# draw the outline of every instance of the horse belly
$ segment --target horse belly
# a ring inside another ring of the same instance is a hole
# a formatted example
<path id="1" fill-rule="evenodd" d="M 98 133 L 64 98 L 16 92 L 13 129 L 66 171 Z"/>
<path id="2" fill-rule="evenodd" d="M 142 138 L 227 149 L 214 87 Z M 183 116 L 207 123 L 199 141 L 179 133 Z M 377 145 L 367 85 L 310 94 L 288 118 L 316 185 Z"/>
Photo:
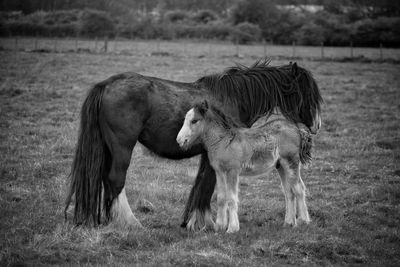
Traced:
<path id="1" fill-rule="evenodd" d="M 256 177 L 254 178 L 260 177 L 264 177 L 268 175 L 275 167 L 275 166 L 274 162 L 267 162 L 253 163 L 249 162 L 243 166 L 241 171 L 240 176 L 247 177 Z"/>

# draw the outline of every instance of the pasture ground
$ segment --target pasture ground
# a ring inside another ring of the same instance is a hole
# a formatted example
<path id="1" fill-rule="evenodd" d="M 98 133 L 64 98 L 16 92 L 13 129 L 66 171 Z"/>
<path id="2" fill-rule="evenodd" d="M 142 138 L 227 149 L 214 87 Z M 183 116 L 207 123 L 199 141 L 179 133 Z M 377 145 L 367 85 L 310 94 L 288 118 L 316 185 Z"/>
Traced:
<path id="1" fill-rule="evenodd" d="M 326 100 L 323 109 L 323 129 L 316 138 L 312 164 L 304 167 L 302 174 L 307 190 L 312 224 L 295 228 L 283 228 L 284 212 L 284 199 L 276 173 L 265 179 L 241 179 L 239 216 L 241 229 L 239 233 L 229 235 L 209 232 L 190 233 L 179 227 L 182 212 L 196 173 L 198 158 L 180 161 L 172 161 L 154 157 L 140 146 L 135 147 L 127 179 L 127 194 L 132 209 L 147 230 L 120 230 L 105 226 L 94 229 L 76 227 L 63 219 L 63 207 L 66 191 L 66 185 L 77 137 L 80 107 L 90 86 L 114 74 L 129 71 L 181 81 L 192 81 L 207 73 L 221 71 L 237 62 L 248 65 L 254 62 L 254 57 L 246 56 L 239 58 L 215 55 L 194 56 L 175 53 L 151 55 L 156 43 L 149 43 L 142 53 L 122 54 L 54 53 L 0 52 L 0 265 L 108 265 L 112 266 L 139 265 L 200 265 L 204 266 L 295 265 L 363 265 L 400 266 L 400 234 L 400 65 L 384 63 L 346 63 L 297 60 L 298 64 L 312 70 Z M 287 64 L 287 61 L 273 60 L 272 65 Z"/>

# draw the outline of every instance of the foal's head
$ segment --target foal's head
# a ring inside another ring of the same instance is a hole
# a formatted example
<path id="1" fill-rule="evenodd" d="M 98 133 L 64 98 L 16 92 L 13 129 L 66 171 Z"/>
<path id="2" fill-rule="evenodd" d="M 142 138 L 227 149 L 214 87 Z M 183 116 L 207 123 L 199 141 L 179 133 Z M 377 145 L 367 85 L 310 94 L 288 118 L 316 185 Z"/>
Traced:
<path id="1" fill-rule="evenodd" d="M 181 148 L 186 149 L 190 148 L 199 138 L 203 132 L 206 124 L 205 115 L 208 109 L 208 104 L 205 99 L 201 104 L 197 104 L 191 109 L 186 113 L 185 119 L 182 127 L 177 136 L 177 141 Z"/>

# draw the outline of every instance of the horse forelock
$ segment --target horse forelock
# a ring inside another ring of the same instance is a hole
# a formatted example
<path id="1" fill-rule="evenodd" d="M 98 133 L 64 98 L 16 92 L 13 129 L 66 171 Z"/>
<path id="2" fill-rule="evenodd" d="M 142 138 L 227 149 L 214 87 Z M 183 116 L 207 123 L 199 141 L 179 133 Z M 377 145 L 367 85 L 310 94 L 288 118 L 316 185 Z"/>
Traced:
<path id="1" fill-rule="evenodd" d="M 317 85 L 310 72 L 303 68 L 293 64 L 275 67 L 269 65 L 270 60 L 256 61 L 251 67 L 239 65 L 226 69 L 223 73 L 208 75 L 201 78 L 196 82 L 210 91 L 213 96 L 221 102 L 236 105 L 241 113 L 244 113 L 244 123 L 250 125 L 260 117 L 272 113 L 275 107 L 279 107 L 283 115 L 288 119 L 297 122 L 303 122 L 310 128 L 313 124 L 316 115 L 320 110 L 320 106 L 322 99 Z"/>

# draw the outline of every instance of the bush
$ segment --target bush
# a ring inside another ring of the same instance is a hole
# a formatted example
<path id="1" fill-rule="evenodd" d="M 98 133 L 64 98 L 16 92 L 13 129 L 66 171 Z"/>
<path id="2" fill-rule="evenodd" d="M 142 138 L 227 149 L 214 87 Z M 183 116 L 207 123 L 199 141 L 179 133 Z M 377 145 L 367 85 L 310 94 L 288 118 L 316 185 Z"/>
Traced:
<path id="1" fill-rule="evenodd" d="M 47 30 L 51 36 L 63 37 L 70 36 L 76 36 L 79 31 L 79 28 L 77 24 L 58 24 L 48 27 Z"/>
<path id="2" fill-rule="evenodd" d="M 266 22 L 277 17 L 279 13 L 279 11 L 276 7 L 271 0 L 240 0 L 232 9 L 230 13 L 230 19 L 234 25 L 244 22 L 248 22 L 259 25 L 261 27 L 266 26 Z"/>
<path id="3" fill-rule="evenodd" d="M 258 25 L 247 22 L 243 22 L 235 26 L 235 30 L 233 35 L 232 37 L 233 41 L 237 42 L 240 44 L 246 44 L 251 43 L 255 41 L 259 41 L 261 36 L 261 30 L 259 26 Z"/>
<path id="4" fill-rule="evenodd" d="M 155 23 L 150 19 L 152 18 L 146 18 L 131 26 L 131 30 L 130 34 L 135 38 L 148 39 L 152 39 L 159 38 L 160 35 L 162 31 L 160 25 Z"/>
<path id="5" fill-rule="evenodd" d="M 209 39 L 228 40 L 230 36 L 234 33 L 234 28 L 228 24 L 216 23 L 214 24 L 210 24 L 204 25 L 206 24 L 194 25 L 173 25 L 174 38 L 186 38 L 205 39 Z"/>
<path id="6" fill-rule="evenodd" d="M 16 11 L 8 12 L 0 11 L 0 21 L 17 20 L 18 20 L 24 17 L 22 11 Z"/>
<path id="7" fill-rule="evenodd" d="M 26 22 L 8 22 L 3 25 L 0 29 L 0 34 L 4 36 L 12 35 L 31 36 L 55 36 L 60 37 L 71 36 L 75 36 L 78 30 L 78 26 L 73 24 L 65 24 L 53 25 L 37 24 Z"/>
<path id="8" fill-rule="evenodd" d="M 164 21 L 172 23 L 180 23 L 189 20 L 190 16 L 191 15 L 187 12 L 182 10 L 169 10 L 171 11 L 167 11 L 164 15 Z"/>
<path id="9" fill-rule="evenodd" d="M 81 13 L 80 32 L 88 37 L 107 36 L 113 36 L 116 28 L 113 21 L 108 13 L 102 11 L 90 10 L 86 10 Z"/>
<path id="10" fill-rule="evenodd" d="M 31 23 L 44 24 L 52 25 L 61 24 L 67 24 L 76 23 L 79 19 L 81 11 L 77 10 L 61 10 L 59 11 L 52 12 L 38 11 L 30 14 L 24 17 L 23 20 Z"/>
<path id="11" fill-rule="evenodd" d="M 29 36 L 40 35 L 49 36 L 50 32 L 47 26 L 40 24 L 35 24 L 27 22 L 21 21 L 22 22 L 15 21 L 11 21 L 13 22 L 8 22 L 4 24 L 1 35 L 20 35 L 24 36 L 25 35 Z"/>
<path id="12" fill-rule="evenodd" d="M 397 47 L 400 46 L 400 17 L 380 17 L 374 20 L 370 19 L 365 19 L 357 22 L 352 25 L 351 36 L 354 44 L 359 45 L 378 46 L 381 42 L 386 46 L 393 46 Z"/>
<path id="13" fill-rule="evenodd" d="M 214 21 L 218 19 L 218 15 L 214 12 L 210 10 L 199 10 L 192 16 L 192 20 L 197 23 L 201 23 L 206 24 L 212 21 Z"/>
<path id="14" fill-rule="evenodd" d="M 295 33 L 295 37 L 297 41 L 298 44 L 307 45 L 320 45 L 321 42 L 324 42 L 324 38 L 325 34 L 324 28 L 318 25 L 311 21 L 311 22 L 305 24 Z"/>
<path id="15" fill-rule="evenodd" d="M 76 35 L 79 28 L 78 26 L 79 10 L 71 10 L 69 11 L 48 12 L 40 11 L 24 16 L 16 16 L 8 16 L 11 18 L 2 23 L 1 32 L 2 35 L 22 35 L 33 36 L 37 35 L 46 36 L 67 36 Z"/>

